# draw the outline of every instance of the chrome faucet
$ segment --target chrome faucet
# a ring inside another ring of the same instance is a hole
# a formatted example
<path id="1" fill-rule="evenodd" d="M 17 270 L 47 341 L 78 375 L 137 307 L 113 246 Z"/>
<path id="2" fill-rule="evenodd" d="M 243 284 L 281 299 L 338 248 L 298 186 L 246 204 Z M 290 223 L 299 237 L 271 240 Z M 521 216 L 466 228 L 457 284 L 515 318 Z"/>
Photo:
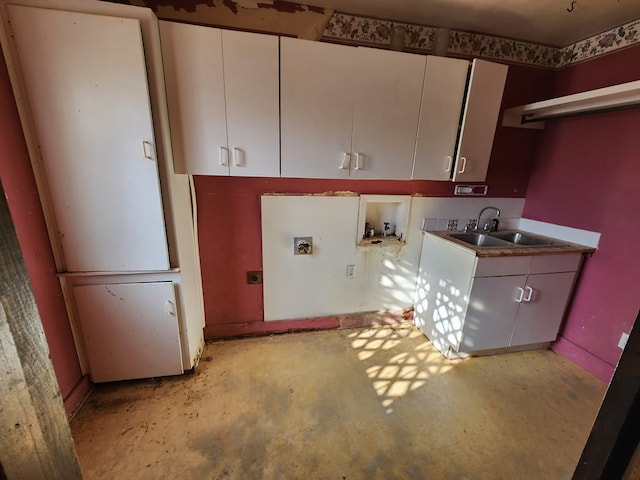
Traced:
<path id="1" fill-rule="evenodd" d="M 479 230 L 481 229 L 485 231 L 491 231 L 489 232 L 497 231 L 499 223 L 500 211 L 497 207 L 487 206 L 482 209 L 478 215 L 476 222 L 476 229 Z M 483 213 L 488 210 L 495 210 L 495 216 L 487 223 L 481 228 L 481 218 Z"/>

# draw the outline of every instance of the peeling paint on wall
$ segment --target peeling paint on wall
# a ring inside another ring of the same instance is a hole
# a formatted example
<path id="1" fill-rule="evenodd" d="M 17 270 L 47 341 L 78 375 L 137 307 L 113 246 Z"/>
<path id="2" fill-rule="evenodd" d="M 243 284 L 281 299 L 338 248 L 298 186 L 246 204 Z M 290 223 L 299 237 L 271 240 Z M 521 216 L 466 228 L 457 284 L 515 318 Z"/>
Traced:
<path id="1" fill-rule="evenodd" d="M 257 8 L 273 9 L 280 12 L 290 13 L 303 12 L 308 11 L 324 15 L 325 8 L 295 3 L 284 0 L 273 0 L 269 2 L 261 2 L 249 0 L 222 0 L 222 5 L 227 8 L 235 14 L 238 14 L 239 9 L 246 8 L 246 9 Z M 111 0 L 115 3 L 120 3 L 147 7 L 157 12 L 160 7 L 170 7 L 177 11 L 182 10 L 189 12 L 196 12 L 198 6 L 202 5 L 216 8 L 216 1 L 220 4 L 219 0 L 182 0 L 178 2 L 174 0 Z"/>
<path id="2" fill-rule="evenodd" d="M 155 12 L 159 19 L 180 21 L 202 25 L 291 36 L 311 40 L 320 40 L 327 24 L 333 13 L 333 9 L 327 9 L 294 3 L 284 0 L 181 0 L 107 0 L 116 3 L 120 3 L 149 8 Z"/>
<path id="3" fill-rule="evenodd" d="M 325 9 L 321 7 L 317 7 L 309 5 L 303 5 L 296 3 L 280 0 L 274 0 L 272 4 L 258 3 L 259 8 L 273 8 L 281 12 L 294 13 L 296 12 L 309 11 L 320 14 L 325 14 Z"/>
<path id="4" fill-rule="evenodd" d="M 304 193 L 298 193 L 276 192 L 266 192 L 261 195 L 265 196 L 333 196 L 357 196 L 361 195 L 357 192 L 351 191 L 325 191 L 327 192 Z"/>
<path id="5" fill-rule="evenodd" d="M 216 7 L 214 0 L 182 0 L 178 3 L 173 0 L 141 0 L 137 1 L 133 0 L 114 0 L 114 3 L 120 3 L 138 6 L 144 6 L 151 9 L 156 13 L 160 7 L 171 7 L 177 10 L 184 10 L 188 12 L 195 12 L 198 5 L 201 4 L 211 7 Z M 234 3 L 233 1 L 223 0 L 224 3 Z"/>

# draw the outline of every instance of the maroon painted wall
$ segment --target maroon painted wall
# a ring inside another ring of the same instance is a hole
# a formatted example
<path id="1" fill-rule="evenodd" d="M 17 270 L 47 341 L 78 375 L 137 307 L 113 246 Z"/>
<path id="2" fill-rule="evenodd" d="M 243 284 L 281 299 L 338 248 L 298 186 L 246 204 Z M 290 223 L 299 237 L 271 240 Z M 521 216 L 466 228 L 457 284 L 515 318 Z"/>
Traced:
<path id="1" fill-rule="evenodd" d="M 608 382 L 622 352 L 617 346 L 621 333 L 630 331 L 640 307 L 640 260 L 637 243 L 640 233 L 638 210 L 640 203 L 640 109 L 547 122 L 527 193 L 523 216 L 601 233 L 600 245 L 596 253 L 586 261 L 560 340 L 553 348 Z M 557 96 L 640 79 L 640 47 L 634 47 L 567 68 L 556 73 L 554 91 Z"/>
<path id="2" fill-rule="evenodd" d="M 248 327 L 242 324 L 263 324 L 263 301 L 261 285 L 247 285 L 245 272 L 262 269 L 260 213 L 260 195 L 270 192 L 297 193 L 319 193 L 333 191 L 349 191 L 371 194 L 419 194 L 427 196 L 452 196 L 454 185 L 450 182 L 419 181 L 324 180 L 261 178 L 241 178 L 197 176 L 195 180 L 198 208 L 199 237 L 206 319 L 205 338 L 240 335 L 248 331 L 266 331 L 267 325 Z M 524 197 L 530 171 L 542 131 L 498 127 L 487 179 L 490 197 Z M 507 107 L 522 104 L 548 97 L 553 73 L 547 70 L 520 66 L 510 66 L 503 103 Z M 291 328 L 301 327 L 299 323 Z"/>
<path id="3" fill-rule="evenodd" d="M 0 150 L 0 175 L 25 261 L 44 330 L 49 346 L 51 358 L 67 411 L 71 412 L 78 406 L 88 388 L 88 384 L 83 382 L 80 368 L 60 285 L 56 275 L 55 267 L 40 203 L 5 64 L 4 58 L 0 56 Z"/>

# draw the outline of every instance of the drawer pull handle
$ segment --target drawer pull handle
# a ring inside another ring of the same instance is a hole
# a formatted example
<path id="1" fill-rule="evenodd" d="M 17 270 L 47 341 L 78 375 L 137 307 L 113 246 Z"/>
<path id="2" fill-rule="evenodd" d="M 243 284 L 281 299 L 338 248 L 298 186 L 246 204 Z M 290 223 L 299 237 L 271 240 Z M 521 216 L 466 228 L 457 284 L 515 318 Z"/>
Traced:
<path id="1" fill-rule="evenodd" d="M 532 287 L 526 285 L 525 290 L 527 290 L 527 295 L 524 299 L 525 302 L 530 302 L 532 299 L 533 291 Z"/>
<path id="2" fill-rule="evenodd" d="M 461 157 L 462 165 L 461 169 L 457 172 L 461 174 L 465 172 L 467 161 L 466 157 Z"/>
<path id="3" fill-rule="evenodd" d="M 176 315 L 175 306 L 174 302 L 170 301 L 171 300 L 167 300 L 164 302 L 164 306 L 165 314 L 170 316 L 174 316 Z"/>
<path id="4" fill-rule="evenodd" d="M 153 146 L 150 142 L 146 141 L 142 141 L 143 155 L 145 159 L 154 160 L 154 151 Z"/>
<path id="5" fill-rule="evenodd" d="M 245 166 L 244 165 L 245 161 L 244 156 L 244 152 L 239 148 L 234 146 L 233 151 L 233 158 L 234 166 L 239 167 Z"/>
<path id="6" fill-rule="evenodd" d="M 355 153 L 356 159 L 356 163 L 354 169 L 355 170 L 361 170 L 362 168 L 360 164 L 361 154 L 359 153 Z"/>
<path id="7" fill-rule="evenodd" d="M 345 153 L 343 157 L 342 161 L 339 167 L 342 170 L 348 169 L 350 164 L 351 158 L 351 154 L 349 153 Z"/>
<path id="8" fill-rule="evenodd" d="M 222 166 L 229 166 L 229 152 L 228 148 L 222 146 L 220 147 L 219 148 L 219 165 Z"/>
<path id="9" fill-rule="evenodd" d="M 453 157 L 451 156 L 447 156 L 447 166 L 445 170 L 445 172 L 450 172 L 452 167 Z"/>

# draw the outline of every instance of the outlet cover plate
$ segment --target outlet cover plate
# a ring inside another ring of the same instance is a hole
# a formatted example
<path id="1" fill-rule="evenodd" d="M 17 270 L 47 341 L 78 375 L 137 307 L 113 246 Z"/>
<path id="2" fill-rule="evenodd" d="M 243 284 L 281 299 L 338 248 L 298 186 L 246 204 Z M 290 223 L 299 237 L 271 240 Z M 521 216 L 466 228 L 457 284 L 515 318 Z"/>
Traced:
<path id="1" fill-rule="evenodd" d="M 619 338 L 618 346 L 620 349 L 624 349 L 626 345 L 627 341 L 629 337 L 629 334 L 625 332 L 624 331 L 621 335 L 620 340 Z"/>

